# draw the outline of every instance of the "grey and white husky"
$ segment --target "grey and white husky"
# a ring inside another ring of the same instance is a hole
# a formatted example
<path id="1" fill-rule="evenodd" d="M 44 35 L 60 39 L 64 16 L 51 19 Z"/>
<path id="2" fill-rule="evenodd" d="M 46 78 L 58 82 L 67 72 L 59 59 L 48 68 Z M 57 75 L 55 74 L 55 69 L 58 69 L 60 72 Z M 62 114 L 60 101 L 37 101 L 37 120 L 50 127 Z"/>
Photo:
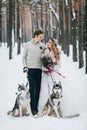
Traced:
<path id="1" fill-rule="evenodd" d="M 42 111 L 41 116 L 45 115 L 50 116 L 55 116 L 59 118 L 72 118 L 77 117 L 81 114 L 78 114 L 78 113 L 74 115 L 64 116 L 62 110 L 61 106 L 62 92 L 62 88 L 61 81 L 59 81 L 59 83 L 54 82 L 53 89 L 52 88 L 52 93 L 48 99 L 47 102 L 44 107 Z"/>
<path id="2" fill-rule="evenodd" d="M 16 117 L 20 116 L 21 117 L 25 115 L 31 115 L 30 102 L 30 95 L 27 87 L 23 84 L 21 85 L 19 84 L 17 93 L 15 94 L 17 95 L 14 107 L 13 108 L 10 112 L 9 110 L 7 114 L 9 115 L 13 115 L 12 116 Z"/>
<path id="3" fill-rule="evenodd" d="M 54 113 L 55 116 L 59 118 L 59 117 L 63 117 L 63 116 L 60 104 L 61 103 L 62 93 L 62 88 L 61 81 L 58 82 L 60 83 L 57 83 L 54 81 L 52 92 L 52 93 L 48 99 L 47 102 L 44 107 L 42 111 L 42 115 L 48 115 L 46 116 L 53 115 Z"/>

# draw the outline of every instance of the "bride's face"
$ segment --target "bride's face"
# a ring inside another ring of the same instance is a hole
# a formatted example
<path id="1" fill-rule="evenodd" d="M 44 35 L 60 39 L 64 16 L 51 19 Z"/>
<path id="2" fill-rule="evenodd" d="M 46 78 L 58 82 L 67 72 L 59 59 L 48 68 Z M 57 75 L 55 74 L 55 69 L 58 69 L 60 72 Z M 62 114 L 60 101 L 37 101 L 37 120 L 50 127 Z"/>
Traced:
<path id="1" fill-rule="evenodd" d="M 47 44 L 46 44 L 49 49 L 52 49 L 52 41 L 50 39 Z"/>

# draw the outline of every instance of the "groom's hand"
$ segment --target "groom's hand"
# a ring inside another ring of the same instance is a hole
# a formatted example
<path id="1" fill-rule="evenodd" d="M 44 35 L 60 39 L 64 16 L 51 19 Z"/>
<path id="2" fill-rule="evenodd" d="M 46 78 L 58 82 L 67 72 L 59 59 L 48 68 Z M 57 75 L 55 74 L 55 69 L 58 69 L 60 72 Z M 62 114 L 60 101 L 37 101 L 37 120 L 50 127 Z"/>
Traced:
<path id="1" fill-rule="evenodd" d="M 26 67 L 23 68 L 23 73 L 24 73 L 28 72 L 28 68 Z"/>

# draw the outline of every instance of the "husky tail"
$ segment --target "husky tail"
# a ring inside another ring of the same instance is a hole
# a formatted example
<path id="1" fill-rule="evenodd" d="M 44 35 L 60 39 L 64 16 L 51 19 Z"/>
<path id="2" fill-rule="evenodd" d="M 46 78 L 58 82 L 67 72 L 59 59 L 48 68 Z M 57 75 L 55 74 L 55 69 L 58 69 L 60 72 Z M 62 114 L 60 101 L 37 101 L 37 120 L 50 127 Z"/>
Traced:
<path id="1" fill-rule="evenodd" d="M 77 117 L 81 114 L 74 114 L 76 115 L 71 115 L 63 117 L 64 118 L 68 118 L 68 119 Z"/>

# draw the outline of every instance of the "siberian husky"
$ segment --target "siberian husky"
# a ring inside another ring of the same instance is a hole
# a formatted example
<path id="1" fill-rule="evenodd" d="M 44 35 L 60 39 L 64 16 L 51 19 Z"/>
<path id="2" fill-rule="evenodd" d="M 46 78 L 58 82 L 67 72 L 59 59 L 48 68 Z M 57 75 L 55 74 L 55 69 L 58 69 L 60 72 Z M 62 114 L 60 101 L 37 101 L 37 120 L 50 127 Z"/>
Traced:
<path id="1" fill-rule="evenodd" d="M 41 116 L 45 115 L 50 116 L 55 116 L 59 118 L 72 118 L 77 117 L 81 114 L 78 114 L 66 116 L 63 115 L 61 106 L 62 92 L 62 86 L 60 80 L 59 83 L 54 82 L 53 89 L 52 88 L 52 93 L 48 99 L 47 102 L 44 107 L 42 111 L 42 112 Z"/>
<path id="2" fill-rule="evenodd" d="M 25 87 L 23 83 L 22 85 L 19 84 L 17 93 L 15 94 L 17 95 L 14 107 L 13 107 L 12 111 L 7 111 L 9 112 L 6 114 L 11 115 L 15 117 L 21 116 L 19 117 L 21 117 L 25 115 L 31 115 L 30 102 L 30 95 L 28 90 L 26 86 Z"/>
<path id="3" fill-rule="evenodd" d="M 48 115 L 46 116 L 53 115 L 53 112 L 55 116 L 59 118 L 62 117 L 63 117 L 63 116 L 60 104 L 61 103 L 62 93 L 62 86 L 60 80 L 59 83 L 56 83 L 54 80 L 53 90 L 52 88 L 52 93 L 48 99 L 46 104 L 45 105 L 42 112 L 42 115 Z"/>

